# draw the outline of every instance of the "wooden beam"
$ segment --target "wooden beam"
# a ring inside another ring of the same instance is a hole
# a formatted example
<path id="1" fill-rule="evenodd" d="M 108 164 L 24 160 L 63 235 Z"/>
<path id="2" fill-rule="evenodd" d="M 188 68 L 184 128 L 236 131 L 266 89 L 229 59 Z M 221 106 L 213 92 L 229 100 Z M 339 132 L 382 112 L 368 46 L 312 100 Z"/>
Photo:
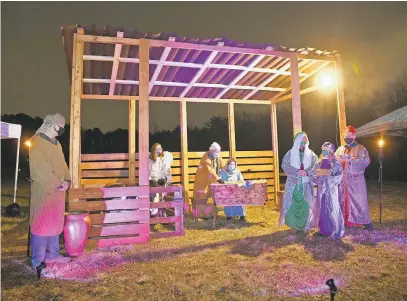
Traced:
<path id="1" fill-rule="evenodd" d="M 291 60 L 290 58 L 291 74 L 291 85 L 293 98 L 292 96 L 292 105 L 293 127 L 293 131 L 294 135 L 302 130 L 301 110 L 300 89 L 300 79 L 298 74 L 299 70 L 298 63 L 298 59 L 296 58 L 292 58 Z"/>
<path id="2" fill-rule="evenodd" d="M 338 60 L 340 58 L 338 57 L 320 56 L 319 55 L 307 54 L 298 54 L 298 58 L 301 59 L 312 60 L 317 61 L 321 61 L 334 62 Z"/>
<path id="3" fill-rule="evenodd" d="M 228 107 L 228 120 L 229 140 L 229 154 L 231 158 L 235 158 L 236 160 L 236 143 L 235 136 L 236 138 L 235 131 L 235 118 L 234 104 L 229 102 Z"/>
<path id="4" fill-rule="evenodd" d="M 270 109 L 271 111 L 271 120 L 272 140 L 273 160 L 274 182 L 274 198 L 276 201 L 276 207 L 279 208 L 278 190 L 279 191 L 280 190 L 279 173 L 279 163 L 278 142 L 278 138 L 277 119 L 276 104 L 271 103 Z"/>
<path id="5" fill-rule="evenodd" d="M 149 186 L 149 46 L 149 40 L 144 39 L 140 39 L 139 54 L 140 59 L 139 72 L 140 87 L 139 88 L 139 160 L 139 186 Z"/>
<path id="6" fill-rule="evenodd" d="M 343 77 L 342 64 L 340 59 L 338 59 L 335 64 L 335 69 L 337 77 L 337 105 L 339 124 L 341 145 L 345 145 L 344 136 L 344 132 L 347 125 L 346 116 L 345 100 L 344 93 Z"/>
<path id="7" fill-rule="evenodd" d="M 246 75 L 251 71 L 250 69 L 254 68 L 260 61 L 266 57 L 265 55 L 260 55 L 244 70 L 228 85 L 228 87 L 223 89 L 223 90 L 214 98 L 219 99 L 228 92 L 231 88 L 231 86 L 237 85 L 238 82 Z"/>
<path id="8" fill-rule="evenodd" d="M 73 47 L 72 68 L 71 90 L 70 118 L 70 139 L 69 160 L 69 167 L 71 179 L 73 179 L 73 153 L 74 153 L 73 149 L 74 141 L 73 143 L 74 137 L 74 126 L 75 98 L 75 79 L 76 71 L 75 73 L 76 60 L 76 56 L 75 58 L 77 39 L 76 35 L 75 33 L 73 40 Z"/>
<path id="9" fill-rule="evenodd" d="M 318 86 L 315 85 L 307 88 L 300 91 L 300 95 L 303 95 L 308 93 L 313 92 L 319 89 Z M 275 104 L 276 104 L 283 101 L 287 100 L 292 99 L 292 94 L 290 94 L 276 99 L 272 99 L 272 103 Z"/>
<path id="10" fill-rule="evenodd" d="M 180 98 L 183 98 L 189 91 L 197 82 L 207 68 L 207 67 L 213 60 L 217 55 L 218 53 L 217 51 L 213 51 L 208 57 L 205 62 L 200 68 L 192 79 L 187 86 L 180 95 Z M 218 46 L 223 45 L 223 43 L 219 43 Z"/>
<path id="11" fill-rule="evenodd" d="M 132 99 L 139 100 L 139 96 L 125 95 L 110 95 L 86 94 L 82 94 L 81 97 L 82 100 L 123 100 L 128 101 Z"/>
<path id="12" fill-rule="evenodd" d="M 247 100 L 255 94 L 262 88 L 264 87 L 271 82 L 280 75 L 282 74 L 278 73 L 275 73 L 277 74 L 274 74 L 267 79 L 258 86 L 243 98 Z M 290 67 L 290 63 L 289 62 L 283 66 L 280 70 L 280 71 L 284 71 L 288 69 Z"/>
<path id="13" fill-rule="evenodd" d="M 186 91 L 194 87 L 217 88 L 227 88 L 231 89 L 250 90 L 257 89 L 256 87 L 252 86 L 225 85 L 223 84 L 199 83 L 195 81 L 191 81 L 191 83 L 187 83 L 164 81 L 155 81 L 155 85 L 159 86 L 178 87 L 186 87 L 185 91 Z M 108 79 L 104 79 L 84 78 L 82 83 L 112 83 L 112 80 Z M 286 90 L 285 88 L 263 87 L 258 88 L 259 91 L 267 91 L 282 92 Z M 115 80 L 115 83 L 122 84 L 135 85 L 139 85 L 139 81 L 127 80 Z"/>
<path id="14" fill-rule="evenodd" d="M 184 101 L 188 102 L 209 103 L 221 103 L 225 104 L 232 103 L 251 104 L 264 105 L 270 105 L 270 99 L 260 100 L 254 100 L 232 99 L 226 99 L 204 98 L 184 98 L 182 99 L 178 97 L 168 97 L 150 96 L 149 101 L 177 102 Z M 131 99 L 139 100 L 139 96 L 115 95 L 111 96 L 107 95 L 82 95 L 82 99 L 93 100 L 125 100 L 127 101 Z"/>
<path id="15" fill-rule="evenodd" d="M 306 76 L 308 77 L 301 78 L 300 83 L 300 84 L 314 75 L 323 69 L 332 62 L 328 61 L 321 64 L 311 72 Z M 286 93 L 291 90 L 292 87 L 291 86 L 283 92 L 279 93 L 272 98 L 272 99 L 276 99 L 279 100 L 275 103 L 281 102 L 281 99 L 287 96 L 279 97 L 282 95 Z M 292 97 L 284 99 L 284 100 L 291 99 L 291 98 Z M 302 63 L 306 62 L 307 61 L 303 61 Z M 312 63 L 311 65 L 313 65 Z"/>
<path id="16" fill-rule="evenodd" d="M 128 171 L 129 184 L 131 185 L 136 183 L 136 101 L 135 99 L 131 99 L 130 101 L 129 99 L 129 124 L 128 131 L 129 139 L 128 137 L 129 149 L 128 147 L 129 173 Z"/>
<path id="17" fill-rule="evenodd" d="M 110 82 L 109 95 L 113 95 L 114 94 L 116 81 L 119 63 L 119 59 L 121 54 L 122 44 L 116 44 L 114 54 L 114 58 L 112 68 L 111 77 Z M 124 33 L 122 32 L 117 32 L 117 37 L 119 38 L 123 38 Z"/>
<path id="18" fill-rule="evenodd" d="M 155 81 L 155 85 L 161 86 L 176 87 L 186 87 L 185 91 L 190 89 L 194 87 L 217 88 L 227 88 L 232 89 L 249 90 L 258 89 L 253 86 L 248 86 L 228 85 L 220 84 L 202 83 L 198 83 L 195 81 L 191 81 L 191 83 L 187 83 L 164 81 Z M 84 78 L 82 83 L 110 83 L 113 82 L 109 79 L 104 79 Z M 282 92 L 286 90 L 285 88 L 261 87 L 257 90 L 262 91 L 273 91 Z M 139 81 L 127 80 L 115 80 L 115 83 L 122 84 L 135 85 L 139 85 Z"/>
<path id="19" fill-rule="evenodd" d="M 115 44 L 129 45 L 138 46 L 140 41 L 139 39 L 125 38 L 116 37 L 100 36 L 86 35 L 82 35 L 79 37 L 79 41 L 84 42 L 94 43 Z"/>
<path id="20" fill-rule="evenodd" d="M 201 50 L 206 50 L 224 52 L 234 53 L 255 54 L 273 56 L 277 56 L 289 58 L 296 56 L 297 54 L 296 52 L 284 51 L 280 51 L 268 49 L 255 49 L 245 48 L 233 47 L 214 45 L 196 44 L 183 42 L 174 42 L 159 40 L 150 40 L 151 46 L 154 47 L 166 47 L 179 48 Z"/>
<path id="21" fill-rule="evenodd" d="M 165 47 L 158 63 L 151 80 L 149 86 L 149 93 L 151 93 L 151 89 L 152 90 L 165 62 L 166 62 L 168 56 L 171 50 L 171 48 L 169 47 Z M 170 36 L 169 41 L 175 41 L 175 38 Z M 150 62 L 151 64 L 151 59 Z"/>
<path id="22" fill-rule="evenodd" d="M 182 176 L 181 182 L 184 190 L 183 193 L 184 198 L 184 202 L 189 204 L 189 186 L 188 163 L 188 155 L 187 122 L 187 103 L 183 99 L 180 103 L 180 124 L 181 146 L 181 178 Z"/>
<path id="23" fill-rule="evenodd" d="M 200 69 L 202 66 L 202 64 L 186 62 L 170 61 L 161 62 L 161 60 L 150 60 L 150 64 L 160 65 L 167 66 L 189 68 Z M 238 70 L 245 71 L 249 67 L 237 65 L 232 65 L 216 63 L 211 63 L 207 64 L 207 68 L 219 69 Z M 252 67 L 248 72 L 266 73 L 284 75 L 290 75 L 290 71 L 282 71 L 277 69 L 271 68 L 256 68 Z M 84 55 L 84 60 L 99 61 L 114 61 L 114 56 L 104 56 L 88 55 Z M 123 57 L 119 58 L 119 62 L 132 63 L 139 64 L 139 58 L 130 58 Z M 304 77 L 309 75 L 306 73 L 300 73 L 300 76 Z"/>
<path id="24" fill-rule="evenodd" d="M 80 173 L 81 147 L 81 97 L 83 86 L 82 87 L 83 67 L 83 60 L 82 60 L 84 48 L 84 43 L 77 38 L 83 33 L 83 29 L 78 29 L 78 33 L 74 34 L 75 46 L 75 52 L 73 56 L 75 61 L 73 73 L 73 81 L 72 83 L 74 91 L 73 92 L 73 97 L 71 101 L 71 111 L 72 115 L 71 119 L 72 135 L 71 139 L 72 145 L 72 169 L 70 170 L 72 183 L 72 188 L 79 188 L 81 179 Z"/>

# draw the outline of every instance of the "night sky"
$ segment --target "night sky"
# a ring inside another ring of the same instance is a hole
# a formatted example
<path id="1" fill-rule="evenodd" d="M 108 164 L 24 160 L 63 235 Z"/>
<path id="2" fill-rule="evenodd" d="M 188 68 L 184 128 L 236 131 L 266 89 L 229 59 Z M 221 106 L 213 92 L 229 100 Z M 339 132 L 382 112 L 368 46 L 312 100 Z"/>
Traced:
<path id="1" fill-rule="evenodd" d="M 44 117 L 47 113 L 60 112 L 69 120 L 70 86 L 59 26 L 66 24 L 91 24 L 119 26 L 144 32 L 175 32 L 179 35 L 197 37 L 223 37 L 244 42 L 261 43 L 272 43 L 293 47 L 313 47 L 325 50 L 338 50 L 342 52 L 346 74 L 354 72 L 355 65 L 370 88 L 375 89 L 380 83 L 390 80 L 400 73 L 407 65 L 407 2 L 214 2 L 41 2 L 1 2 L 2 114 L 24 113 L 33 116 Z M 98 127 L 105 131 L 120 127 L 127 128 L 127 102 L 113 101 L 101 101 L 96 105 L 84 101 L 82 125 L 86 128 Z M 179 119 L 179 109 L 177 104 L 151 103 L 151 130 L 176 127 Z M 191 104 L 188 109 L 188 124 L 194 126 L 203 124 L 211 115 L 226 115 L 227 105 Z"/>

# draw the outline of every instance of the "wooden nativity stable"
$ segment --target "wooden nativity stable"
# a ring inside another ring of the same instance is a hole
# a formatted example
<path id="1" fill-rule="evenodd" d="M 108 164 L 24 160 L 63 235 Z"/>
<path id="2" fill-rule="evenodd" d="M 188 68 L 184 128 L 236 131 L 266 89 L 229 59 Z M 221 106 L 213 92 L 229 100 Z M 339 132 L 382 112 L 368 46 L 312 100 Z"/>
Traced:
<path id="1" fill-rule="evenodd" d="M 125 243 L 146 242 L 153 236 L 183 235 L 183 202 L 190 202 L 196 168 L 206 148 L 199 152 L 188 152 L 187 119 L 187 105 L 192 102 L 219 103 L 228 105 L 229 151 L 222 151 L 222 158 L 236 157 L 245 179 L 267 179 L 268 200 L 278 203 L 279 183 L 279 166 L 276 105 L 283 101 L 292 100 L 293 130 L 294 134 L 302 129 L 300 95 L 313 91 L 314 87 L 301 90 L 300 84 L 329 66 L 335 69 L 338 75 L 337 94 L 337 107 L 339 115 L 339 126 L 342 132 L 346 127 L 345 106 L 339 53 L 307 48 L 289 48 L 273 45 L 256 45 L 236 42 L 222 38 L 205 39 L 181 37 L 175 34 L 146 34 L 121 28 L 73 25 L 61 27 L 66 60 L 71 80 L 71 101 L 70 166 L 73 188 L 70 194 L 69 211 L 90 211 L 92 224 L 88 242 L 99 247 Z M 128 103 L 129 137 L 128 153 L 104 154 L 81 154 L 81 101 L 95 102 L 99 100 L 124 101 Z M 175 154 L 172 170 L 174 186 L 163 188 L 149 188 L 149 152 L 150 148 L 149 133 L 149 105 L 150 101 L 179 102 L 181 141 L 181 152 Z M 262 105 L 270 114 L 272 149 L 259 151 L 236 150 L 234 114 L 234 104 Z M 169 202 L 149 204 L 149 194 L 158 191 L 174 192 L 174 200 Z M 149 218 L 149 207 L 174 208 L 175 216 L 156 218 Z M 175 231 L 150 234 L 149 223 L 175 223 Z M 122 184 L 127 187 L 105 188 L 109 184 Z M 136 142 L 136 123 L 138 123 L 139 136 Z M 135 116 L 137 104 L 139 115 Z M 136 143 L 139 150 L 136 154 Z"/>

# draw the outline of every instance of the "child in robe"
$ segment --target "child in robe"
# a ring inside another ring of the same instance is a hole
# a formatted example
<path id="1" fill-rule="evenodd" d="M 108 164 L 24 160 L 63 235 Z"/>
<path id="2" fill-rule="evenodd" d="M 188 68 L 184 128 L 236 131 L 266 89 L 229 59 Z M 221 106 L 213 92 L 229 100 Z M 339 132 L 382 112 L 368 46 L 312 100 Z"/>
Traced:
<path id="1" fill-rule="evenodd" d="M 242 174 L 237 168 L 237 164 L 235 159 L 234 158 L 230 158 L 227 162 L 225 168 L 222 169 L 219 175 L 223 181 L 228 182 L 242 182 L 243 184 L 244 180 Z M 225 207 L 224 210 L 225 214 L 227 217 L 227 221 L 231 221 L 234 216 L 240 217 L 240 220 L 245 221 L 245 217 L 246 213 L 244 206 L 232 206 L 228 207 Z"/>
<path id="2" fill-rule="evenodd" d="M 324 236 L 328 236 L 332 238 L 342 238 L 344 234 L 344 220 L 339 201 L 338 188 L 342 180 L 342 165 L 336 160 L 335 153 L 335 147 L 332 143 L 326 142 L 322 145 L 322 150 L 321 159 L 317 161 L 313 171 L 314 177 L 314 182 L 318 185 L 318 189 L 316 201 L 314 208 L 314 226 L 319 228 L 319 233 Z"/>

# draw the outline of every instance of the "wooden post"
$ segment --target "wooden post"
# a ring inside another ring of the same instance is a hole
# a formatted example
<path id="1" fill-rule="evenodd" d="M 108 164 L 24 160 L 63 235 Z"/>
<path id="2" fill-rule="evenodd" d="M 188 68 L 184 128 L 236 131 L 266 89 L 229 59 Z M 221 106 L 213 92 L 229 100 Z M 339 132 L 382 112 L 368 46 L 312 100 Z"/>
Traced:
<path id="1" fill-rule="evenodd" d="M 229 139 L 229 156 L 236 159 L 236 153 L 235 126 L 234 105 L 233 103 L 229 103 L 228 106 L 228 119 Z"/>
<path id="2" fill-rule="evenodd" d="M 180 217 L 180 221 L 175 223 L 175 232 L 179 235 L 183 236 L 185 234 L 184 229 L 184 204 L 181 204 L 182 194 L 182 187 L 180 187 L 180 192 L 176 192 L 174 195 L 174 199 L 178 199 L 178 200 L 180 203 L 174 208 L 176 217 Z"/>
<path id="3" fill-rule="evenodd" d="M 335 63 L 335 68 L 337 79 L 337 105 L 339 124 L 339 128 L 341 145 L 344 145 L 345 143 L 343 135 L 346 127 L 347 126 L 346 119 L 346 114 L 345 103 L 344 92 L 343 81 L 342 66 L 341 61 L 339 58 Z"/>
<path id="4" fill-rule="evenodd" d="M 273 160 L 274 182 L 274 194 L 275 204 L 278 209 L 280 203 L 278 197 L 278 192 L 280 189 L 279 168 L 279 163 L 278 142 L 277 117 L 276 106 L 276 105 L 277 104 L 271 104 L 271 118 L 272 138 Z"/>
<path id="5" fill-rule="evenodd" d="M 134 99 L 130 99 L 129 102 L 129 124 L 128 131 L 129 139 L 128 137 L 129 143 L 128 153 L 129 163 L 129 170 L 128 174 L 129 180 L 129 184 L 131 185 L 136 183 L 136 128 L 135 124 L 136 116 L 136 100 Z"/>
<path id="6" fill-rule="evenodd" d="M 74 125 L 73 127 L 74 121 L 74 109 L 75 87 L 75 71 L 76 61 L 75 57 L 76 49 L 77 37 L 74 33 L 73 44 L 72 66 L 72 70 L 71 91 L 71 95 L 70 116 L 70 139 L 69 160 L 69 167 L 71 179 L 73 180 L 73 155 Z"/>
<path id="7" fill-rule="evenodd" d="M 293 127 L 293 134 L 295 135 L 302 130 L 301 111 L 300 88 L 300 79 L 299 75 L 298 58 L 294 57 L 290 59 L 291 73 L 292 100 L 292 105 Z"/>
<path id="8" fill-rule="evenodd" d="M 139 177 L 139 186 L 149 186 L 149 47 L 150 45 L 148 40 L 144 39 L 140 39 L 139 48 L 139 128 Z"/>
<path id="9" fill-rule="evenodd" d="M 187 127 L 187 103 L 183 99 L 180 103 L 180 125 L 181 147 L 181 172 L 182 184 L 184 189 L 183 194 L 185 203 L 189 205 L 189 191 L 188 160 L 188 150 Z"/>
<path id="10" fill-rule="evenodd" d="M 71 147 L 72 155 L 70 156 L 72 159 L 70 174 L 71 172 L 72 188 L 79 188 L 81 183 L 80 182 L 81 144 L 81 97 L 83 86 L 82 82 L 83 74 L 83 58 L 84 42 L 77 39 L 77 34 L 83 34 L 83 29 L 78 28 L 78 33 L 74 35 L 75 46 L 74 47 L 73 59 L 75 62 L 73 68 L 73 78 L 72 85 L 74 90 L 71 94 L 71 128 L 72 126 L 71 135 Z"/>

